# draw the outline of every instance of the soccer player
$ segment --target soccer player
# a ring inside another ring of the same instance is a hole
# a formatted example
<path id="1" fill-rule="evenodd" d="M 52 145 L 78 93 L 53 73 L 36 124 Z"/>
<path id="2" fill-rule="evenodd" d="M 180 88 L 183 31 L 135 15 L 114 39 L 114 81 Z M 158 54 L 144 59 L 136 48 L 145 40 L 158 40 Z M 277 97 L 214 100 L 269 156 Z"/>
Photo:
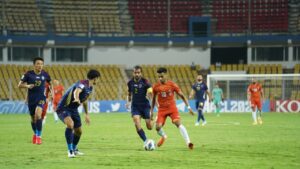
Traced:
<path id="1" fill-rule="evenodd" d="M 221 100 L 223 103 L 224 98 L 223 94 L 223 90 L 219 87 L 218 83 L 216 81 L 215 86 L 212 91 L 212 99 L 215 106 L 216 107 L 215 112 L 218 115 L 216 116 L 220 116 L 221 104 L 220 106 Z"/>
<path id="2" fill-rule="evenodd" d="M 42 144 L 42 138 L 41 140 L 42 130 L 42 111 L 46 100 L 45 91 L 45 84 L 46 82 L 50 83 L 51 79 L 48 73 L 43 70 L 44 62 L 43 58 L 39 57 L 37 57 L 33 59 L 33 61 L 34 69 L 26 72 L 21 78 L 21 79 L 18 85 L 19 88 L 24 88 L 28 89 L 27 96 L 27 98 L 28 106 L 31 118 L 31 123 L 32 129 L 34 133 L 32 140 L 33 145 L 34 144 Z"/>
<path id="3" fill-rule="evenodd" d="M 260 125 L 261 124 L 263 123 L 262 118 L 262 113 L 261 115 L 262 107 L 262 101 L 264 97 L 263 92 L 262 86 L 259 84 L 255 78 L 251 78 L 252 84 L 249 85 L 247 91 L 247 98 L 251 107 L 252 111 L 253 125 L 257 125 L 257 121 Z M 257 111 L 259 112 L 258 117 L 257 116 Z"/>
<path id="4" fill-rule="evenodd" d="M 56 111 L 58 102 L 59 102 L 62 97 L 64 93 L 64 86 L 61 84 L 60 83 L 58 80 L 54 79 L 53 82 L 53 95 L 52 106 L 54 111 L 53 113 L 55 122 L 59 121 L 58 120 L 58 117 Z"/>
<path id="5" fill-rule="evenodd" d="M 68 157 L 73 158 L 77 155 L 83 155 L 83 153 L 79 152 L 77 148 L 82 132 L 81 127 L 81 119 L 78 111 L 78 107 L 82 104 L 85 112 L 85 122 L 90 125 L 90 119 L 89 115 L 88 110 L 87 100 L 93 89 L 95 85 L 97 85 L 98 79 L 99 81 L 100 73 L 96 70 L 91 69 L 87 74 L 87 80 L 81 80 L 75 83 L 68 89 L 59 102 L 57 108 L 56 112 L 57 112 L 59 118 L 63 121 L 66 126 L 65 135 L 66 140 L 68 149 Z"/>
<path id="6" fill-rule="evenodd" d="M 207 85 L 203 82 L 203 77 L 202 75 L 198 75 L 197 78 L 197 82 L 192 85 L 192 89 L 189 96 L 189 99 L 192 99 L 194 96 L 196 103 L 195 101 L 196 108 L 198 111 L 198 115 L 197 120 L 195 124 L 195 126 L 199 126 L 200 125 L 200 121 L 202 118 L 202 126 L 205 126 L 207 123 L 204 116 L 203 111 L 204 106 L 206 99 L 206 94 L 209 98 L 209 102 L 211 97 L 209 92 L 208 89 Z"/>
<path id="7" fill-rule="evenodd" d="M 127 103 L 126 106 L 128 110 L 131 105 L 131 113 L 133 121 L 134 122 L 137 133 L 142 140 L 144 144 L 145 145 L 147 141 L 147 138 L 145 133 L 141 126 L 141 118 L 145 119 L 147 129 L 151 130 L 152 126 L 153 114 L 150 115 L 150 104 L 148 98 L 152 100 L 152 87 L 148 80 L 142 77 L 142 67 L 138 66 L 134 66 L 133 73 L 133 78 L 127 83 L 128 91 L 127 99 Z"/>
<path id="8" fill-rule="evenodd" d="M 173 82 L 170 80 L 168 80 L 167 69 L 162 67 L 157 70 L 157 73 L 159 80 L 153 87 L 153 96 L 152 100 L 150 113 L 153 114 L 154 107 L 156 102 L 156 98 L 157 98 L 158 106 L 158 112 L 156 120 L 156 130 L 157 132 L 161 137 L 157 144 L 158 147 L 162 146 L 167 137 L 167 136 L 163 130 L 163 127 L 168 116 L 172 119 L 173 124 L 175 124 L 179 130 L 185 141 L 189 149 L 193 149 L 193 145 L 190 139 L 187 131 L 183 124 L 181 124 L 180 116 L 178 110 L 176 106 L 175 97 L 174 93 L 175 93 L 182 99 L 189 110 L 190 115 L 194 115 L 193 111 L 189 105 L 188 100 L 186 99 L 178 85 Z"/>

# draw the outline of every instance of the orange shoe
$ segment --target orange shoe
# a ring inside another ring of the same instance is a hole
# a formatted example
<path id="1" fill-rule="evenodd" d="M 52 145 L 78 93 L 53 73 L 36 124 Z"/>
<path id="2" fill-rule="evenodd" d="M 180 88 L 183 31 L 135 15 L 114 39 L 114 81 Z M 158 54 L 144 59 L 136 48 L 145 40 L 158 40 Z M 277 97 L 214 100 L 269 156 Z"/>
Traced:
<path id="1" fill-rule="evenodd" d="M 34 134 L 32 138 L 32 143 L 35 144 L 36 144 L 36 135 Z"/>
<path id="2" fill-rule="evenodd" d="M 36 136 L 36 144 L 40 145 L 41 143 L 42 145 L 42 140 L 40 136 Z"/>
<path id="3" fill-rule="evenodd" d="M 188 148 L 192 150 L 194 146 L 193 143 L 189 143 L 188 146 Z"/>
<path id="4" fill-rule="evenodd" d="M 168 136 L 162 136 L 158 142 L 157 143 L 157 147 L 163 146 L 162 145 L 165 141 L 167 137 Z"/>

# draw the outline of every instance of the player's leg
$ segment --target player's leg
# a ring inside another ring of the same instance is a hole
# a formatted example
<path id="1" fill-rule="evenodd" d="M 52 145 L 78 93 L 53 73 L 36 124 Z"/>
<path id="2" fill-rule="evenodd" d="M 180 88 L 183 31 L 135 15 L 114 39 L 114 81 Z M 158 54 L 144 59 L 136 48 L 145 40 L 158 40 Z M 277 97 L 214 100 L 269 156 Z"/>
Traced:
<path id="1" fill-rule="evenodd" d="M 48 103 L 46 100 L 46 102 L 43 106 L 42 115 L 41 114 L 42 121 L 43 126 L 46 122 L 46 116 L 48 107 Z"/>
<path id="2" fill-rule="evenodd" d="M 216 106 L 216 112 L 217 116 L 220 116 L 221 105 L 220 104 L 220 100 L 214 100 L 214 102 Z"/>
<path id="3" fill-rule="evenodd" d="M 195 122 L 195 126 L 199 126 L 201 117 L 200 118 L 199 107 L 199 101 L 196 100 L 195 105 L 196 105 L 196 109 L 198 112 L 197 121 Z"/>
<path id="4" fill-rule="evenodd" d="M 80 153 L 77 146 L 80 140 L 82 133 L 81 125 L 82 127 L 82 125 L 80 116 L 78 112 L 72 112 L 71 115 L 72 121 L 73 119 L 74 127 L 73 142 L 72 146 L 73 144 L 73 150 L 76 156 L 77 155 L 84 155 L 81 151 Z"/>
<path id="5" fill-rule="evenodd" d="M 41 136 L 42 134 L 42 117 L 43 105 L 39 105 L 41 104 L 37 105 L 35 111 L 36 127 L 36 144 L 42 144 Z"/>
<path id="6" fill-rule="evenodd" d="M 132 112 L 131 110 L 132 115 L 132 119 L 134 123 L 136 130 L 137 133 L 144 143 L 146 142 L 147 138 L 145 133 L 141 126 L 141 114 L 137 107 L 132 106 Z"/>
<path id="7" fill-rule="evenodd" d="M 256 109 L 256 105 L 254 101 L 255 100 L 251 100 L 251 107 L 252 111 L 253 125 L 257 125 L 257 118 Z"/>
<path id="8" fill-rule="evenodd" d="M 63 121 L 66 126 L 65 132 L 65 136 L 67 144 L 68 152 L 68 157 L 72 158 L 76 156 L 75 155 L 73 148 L 73 140 L 74 136 L 73 131 L 74 127 L 74 123 L 71 117 L 70 112 L 65 111 L 58 114 L 58 115 L 61 120 L 62 121 Z"/>
<path id="9" fill-rule="evenodd" d="M 196 122 L 196 126 L 199 125 L 200 119 L 202 119 L 202 126 L 205 126 L 207 122 L 206 121 L 203 114 L 204 102 L 205 101 L 199 101 L 198 108 L 198 125 Z"/>
<path id="10" fill-rule="evenodd" d="M 178 111 L 174 111 L 176 112 L 173 112 L 170 116 L 172 120 L 172 122 L 176 125 L 185 141 L 187 146 L 189 147 L 187 148 L 193 149 L 193 144 L 191 142 L 187 131 L 183 124 L 181 124 L 180 116 L 179 115 Z"/>
<path id="11" fill-rule="evenodd" d="M 55 122 L 59 121 L 58 120 L 58 116 L 56 112 L 57 107 L 58 103 L 56 100 L 53 100 L 52 104 L 53 110 L 53 114 Z"/>
<path id="12" fill-rule="evenodd" d="M 34 135 L 33 133 L 32 139 L 32 143 L 35 144 L 36 144 L 36 126 L 35 113 L 36 105 L 30 105 L 30 106 L 28 105 L 29 112 L 30 112 L 31 121 L 31 125 Z"/>
<path id="13" fill-rule="evenodd" d="M 257 120 L 259 124 L 262 124 L 263 123 L 262 118 L 262 104 L 260 100 L 257 100 L 256 102 L 257 106 L 258 116 Z"/>
<path id="14" fill-rule="evenodd" d="M 152 130 L 153 126 L 153 124 L 151 120 L 150 113 L 150 107 L 148 108 L 146 108 L 143 113 L 143 116 L 142 116 L 145 120 L 146 126 L 148 130 Z"/>
<path id="15" fill-rule="evenodd" d="M 157 143 L 158 148 L 159 147 L 162 146 L 162 145 L 165 141 L 167 138 L 167 136 L 162 127 L 163 127 L 164 124 L 167 116 L 166 116 L 164 112 L 158 112 L 156 122 L 156 130 L 159 136 L 161 136 L 161 137 Z"/>

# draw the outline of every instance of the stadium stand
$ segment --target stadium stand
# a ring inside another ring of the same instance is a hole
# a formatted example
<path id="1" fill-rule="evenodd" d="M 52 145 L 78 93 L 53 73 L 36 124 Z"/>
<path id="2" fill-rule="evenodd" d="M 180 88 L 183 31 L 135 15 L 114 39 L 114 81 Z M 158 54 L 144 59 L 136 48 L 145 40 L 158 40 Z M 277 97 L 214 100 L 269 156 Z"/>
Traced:
<path id="1" fill-rule="evenodd" d="M 45 70 L 49 73 L 52 79 L 56 79 L 60 80 L 63 85 L 67 88 L 73 83 L 80 79 L 86 79 L 86 73 L 89 69 L 93 68 L 101 72 L 101 81 L 99 85 L 95 89 L 94 95 L 92 96 L 92 100 L 107 100 L 124 99 L 126 96 L 120 96 L 120 90 L 126 91 L 126 82 L 124 77 L 122 76 L 120 67 L 116 65 L 62 65 L 54 65 L 50 66 L 45 66 Z M 0 100 L 8 100 L 11 96 L 13 100 L 25 100 L 26 94 L 25 90 L 19 89 L 17 86 L 21 76 L 28 70 L 32 70 L 32 66 L 12 65 L 0 65 L 1 84 L 0 91 Z M 3 80 L 7 78 L 9 80 Z"/>
<path id="2" fill-rule="evenodd" d="M 43 21 L 39 10 L 35 0 L 11 0 L 9 1 L 3 1 L 2 5 L 4 5 L 3 10 L 4 8 L 4 17 L 2 20 L 1 24 L 5 24 L 5 25 L 9 31 L 14 32 L 16 31 L 21 32 L 45 32 L 46 30 L 45 25 Z"/>

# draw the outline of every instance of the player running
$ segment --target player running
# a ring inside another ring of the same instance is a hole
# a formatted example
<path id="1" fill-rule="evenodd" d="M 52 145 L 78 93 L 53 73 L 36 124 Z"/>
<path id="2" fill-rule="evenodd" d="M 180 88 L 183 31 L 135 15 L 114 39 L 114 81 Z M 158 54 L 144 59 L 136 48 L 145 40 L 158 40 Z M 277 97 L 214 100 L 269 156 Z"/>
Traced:
<path id="1" fill-rule="evenodd" d="M 207 123 L 204 116 L 203 111 L 204 106 L 206 99 L 206 95 L 208 95 L 209 99 L 209 103 L 211 97 L 209 92 L 208 89 L 207 85 L 203 82 L 203 77 L 202 75 L 198 75 L 197 78 L 197 82 L 192 85 L 192 89 L 189 96 L 189 99 L 192 99 L 194 96 L 196 108 L 198 111 L 198 115 L 197 120 L 195 124 L 195 126 L 199 126 L 200 125 L 200 121 L 202 118 L 202 126 L 205 126 Z"/>
<path id="2" fill-rule="evenodd" d="M 65 136 L 67 144 L 68 150 L 68 157 L 73 158 L 77 155 L 83 155 L 83 153 L 79 152 L 77 148 L 82 132 L 81 127 L 81 120 L 78 109 L 82 102 L 85 113 L 85 122 L 90 125 L 90 119 L 89 115 L 88 110 L 87 100 L 93 89 L 93 88 L 97 83 L 101 74 L 96 70 L 90 70 L 87 74 L 87 80 L 81 80 L 73 84 L 66 92 L 63 96 L 58 105 L 56 111 L 59 117 L 64 123 L 66 125 Z"/>
<path id="3" fill-rule="evenodd" d="M 158 112 L 156 122 L 156 128 L 157 132 L 161 137 L 157 144 L 158 147 L 162 146 L 167 137 L 162 127 L 164 126 L 167 117 L 169 116 L 172 120 L 173 124 L 175 124 L 179 130 L 185 141 L 189 149 L 193 149 L 193 145 L 190 139 L 187 131 L 183 124 L 181 124 L 180 117 L 178 110 L 176 106 L 174 93 L 176 93 L 182 99 L 189 110 L 190 115 L 194 115 L 194 114 L 187 100 L 180 89 L 177 84 L 176 84 L 170 80 L 167 79 L 167 69 L 165 68 L 158 68 L 157 73 L 159 80 L 153 87 L 153 96 L 151 105 L 151 109 L 150 113 L 153 114 L 154 106 L 155 106 L 156 98 L 157 96 L 158 106 Z"/>
<path id="4" fill-rule="evenodd" d="M 58 120 L 58 117 L 56 111 L 58 103 L 62 97 L 64 93 L 64 86 L 61 84 L 60 83 L 58 80 L 54 79 L 53 82 L 53 95 L 52 106 L 54 111 L 53 113 L 55 122 L 59 121 Z"/>
<path id="5" fill-rule="evenodd" d="M 215 112 L 218 115 L 216 116 L 220 116 L 221 104 L 221 100 L 223 103 L 224 98 L 223 94 L 223 90 L 219 87 L 218 83 L 215 83 L 215 86 L 212 91 L 212 99 L 215 106 L 216 107 Z"/>
<path id="6" fill-rule="evenodd" d="M 131 105 L 131 113 L 133 121 L 134 122 L 137 133 L 144 143 L 145 145 L 147 141 L 146 133 L 145 135 L 145 133 L 141 126 L 141 118 L 145 119 L 146 125 L 149 130 L 153 129 L 152 128 L 152 125 L 151 120 L 153 120 L 153 114 L 150 115 L 150 104 L 148 99 L 146 98 L 152 99 L 152 89 L 151 85 L 148 80 L 142 77 L 142 67 L 138 66 L 134 66 L 133 73 L 133 78 L 127 83 L 128 91 L 126 107 L 129 109 Z"/>
<path id="7" fill-rule="evenodd" d="M 262 113 L 261 115 L 262 107 L 262 101 L 264 97 L 263 95 L 263 91 L 262 87 L 257 81 L 255 78 L 251 78 L 252 84 L 249 85 L 247 91 L 247 98 L 249 102 L 250 106 L 251 104 L 252 111 L 253 125 L 257 125 L 257 121 L 260 125 L 261 124 L 263 123 L 262 118 Z M 257 111 L 259 112 L 257 118 Z"/>
<path id="8" fill-rule="evenodd" d="M 32 138 L 32 143 L 35 144 L 42 144 L 42 138 L 41 140 L 42 130 L 42 113 L 43 107 L 46 101 L 45 90 L 45 84 L 46 82 L 50 83 L 51 79 L 48 73 L 43 70 L 44 62 L 43 58 L 39 57 L 35 57 L 33 61 L 34 69 L 26 72 L 21 78 L 21 79 L 18 85 L 19 88 L 24 88 L 28 89 L 27 96 L 27 101 L 30 114 L 31 118 L 31 124 L 34 134 Z"/>

